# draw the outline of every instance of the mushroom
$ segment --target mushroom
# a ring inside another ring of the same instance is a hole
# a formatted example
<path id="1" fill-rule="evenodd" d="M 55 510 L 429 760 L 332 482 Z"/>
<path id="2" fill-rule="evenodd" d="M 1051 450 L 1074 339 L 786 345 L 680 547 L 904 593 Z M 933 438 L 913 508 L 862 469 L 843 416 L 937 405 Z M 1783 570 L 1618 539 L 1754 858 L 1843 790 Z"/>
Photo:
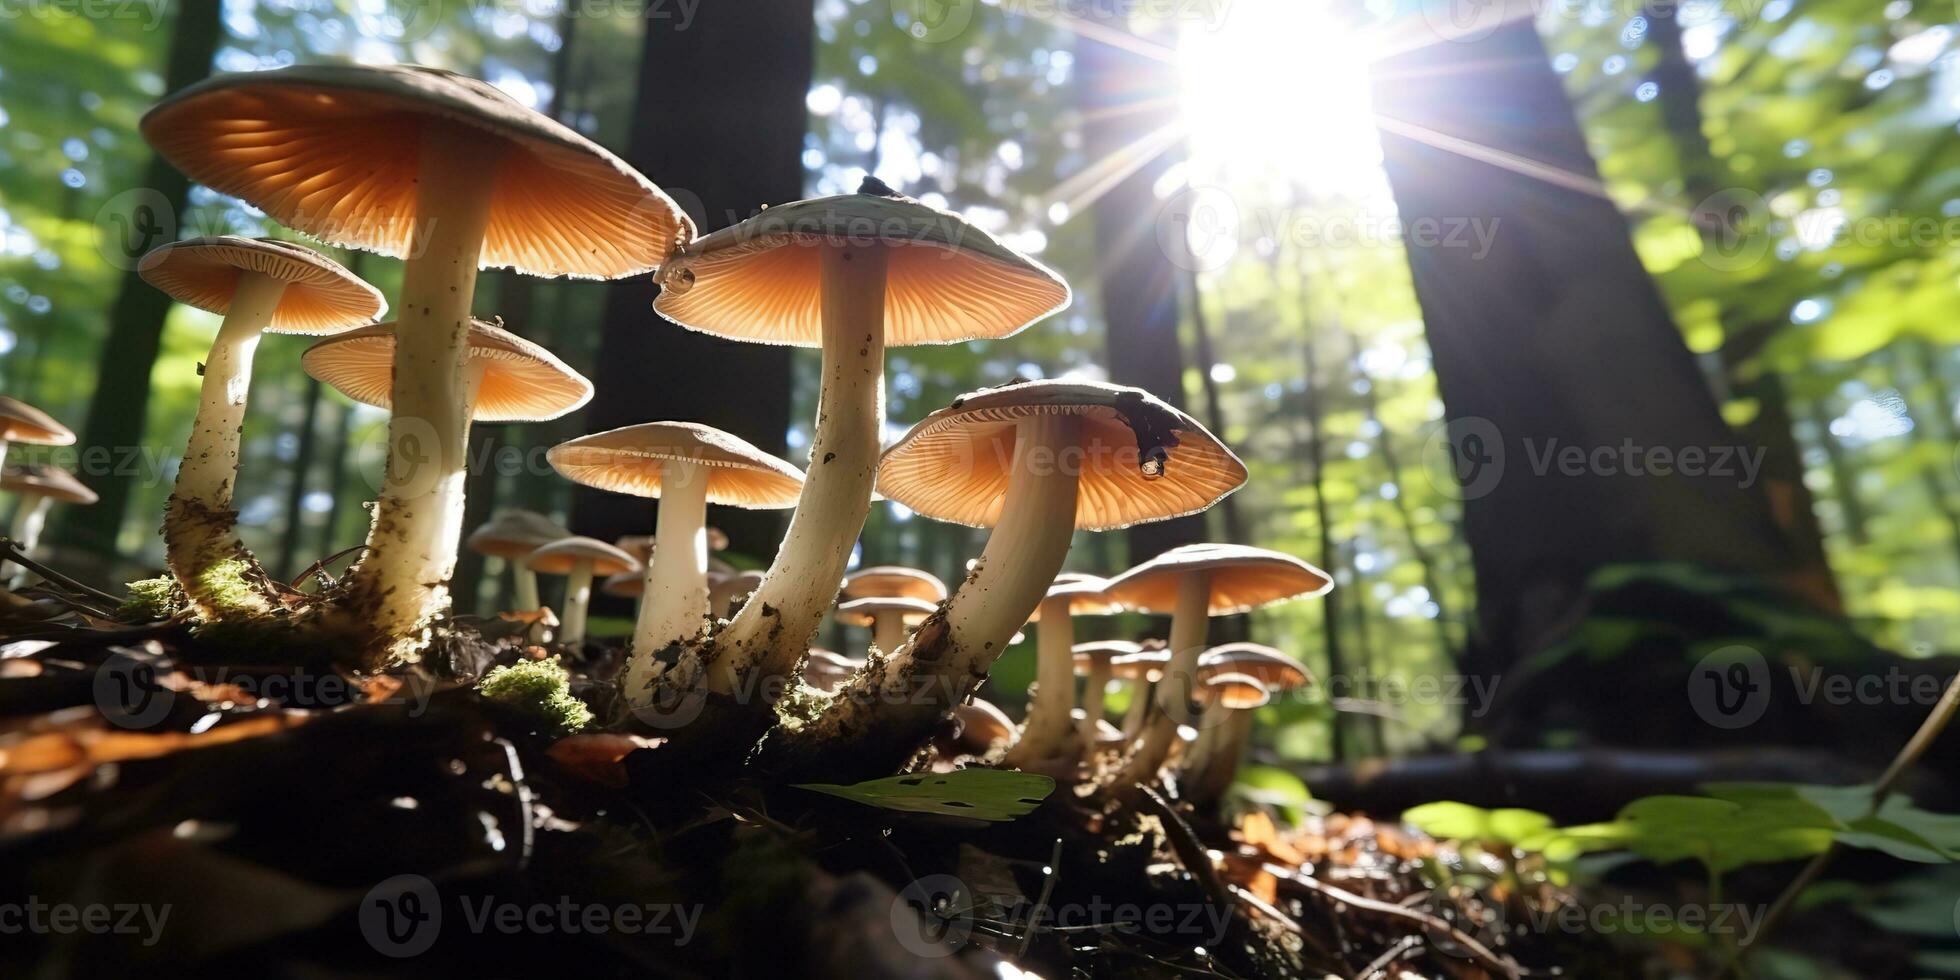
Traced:
<path id="1" fill-rule="evenodd" d="M 1240 545 L 1198 544 L 1173 548 L 1111 579 L 1108 596 L 1137 612 L 1172 615 L 1168 648 L 1172 656 L 1156 689 L 1153 709 L 1139 736 L 1139 745 L 1118 776 L 1118 788 L 1148 782 L 1167 758 L 1181 725 L 1196 722 L 1190 708 L 1199 656 L 1204 652 L 1211 616 L 1243 613 L 1269 604 L 1298 597 L 1322 594 L 1332 587 L 1331 579 L 1317 568 L 1284 553 Z"/>
<path id="2" fill-rule="evenodd" d="M 244 610 L 230 597 L 222 610 L 206 574 L 221 561 L 240 559 L 255 563 L 234 531 L 238 512 L 233 508 L 242 428 L 256 350 L 263 333 L 331 334 L 374 322 L 387 309 L 380 292 L 325 255 L 299 245 L 271 239 L 218 236 L 169 243 L 145 255 L 138 267 L 139 276 L 177 302 L 224 316 L 203 365 L 200 399 L 163 522 L 167 565 L 192 604 L 206 617 L 272 608 L 267 598 L 253 594 Z"/>
<path id="3" fill-rule="evenodd" d="M 66 470 L 54 466 L 32 465 L 0 469 L 0 491 L 12 492 L 19 497 L 9 534 L 19 552 L 25 556 L 36 547 L 49 509 L 54 502 L 88 505 L 97 502 L 97 494 Z M 17 589 L 26 584 L 31 574 L 23 567 L 14 576 L 10 586 Z"/>
<path id="4" fill-rule="evenodd" d="M 584 638 L 592 582 L 595 576 L 607 576 L 623 573 L 639 573 L 641 568 L 630 555 L 602 541 L 588 537 L 574 536 L 542 546 L 523 560 L 534 572 L 567 576 L 561 628 L 559 634 L 560 643 L 577 646 Z"/>
<path id="5" fill-rule="evenodd" d="M 142 133 L 161 156 L 210 189 L 242 199 L 288 227 L 339 246 L 376 251 L 406 260 L 397 306 L 402 342 L 395 348 L 387 475 L 362 558 L 350 574 L 340 609 L 371 631 L 370 654 L 381 662 L 411 658 L 428 642 L 430 624 L 446 608 L 462 519 L 470 393 L 471 312 L 478 267 L 507 267 L 529 275 L 616 278 L 650 272 L 692 231 L 691 222 L 661 190 L 602 147 L 481 81 L 432 68 L 311 65 L 214 76 L 164 99 L 141 120 Z"/>
<path id="6" fill-rule="evenodd" d="M 1242 744 L 1234 739 L 1233 730 L 1243 724 L 1249 728 L 1253 710 L 1270 702 L 1270 689 L 1258 679 L 1246 673 L 1220 672 L 1202 678 L 1194 695 L 1204 706 L 1196 742 L 1187 749 L 1182 769 L 1191 781 L 1184 789 L 1184 798 L 1205 801 L 1215 800 L 1230 783 Z M 1222 773 L 1223 783 L 1217 783 Z"/>
<path id="7" fill-rule="evenodd" d="M 907 597 L 935 604 L 945 600 L 949 594 L 946 586 L 939 578 L 925 571 L 904 566 L 882 565 L 864 567 L 845 575 L 839 595 L 842 600 L 881 597 Z"/>
<path id="8" fill-rule="evenodd" d="M 1083 694 L 1083 721 L 1081 732 L 1085 746 L 1093 748 L 1097 741 L 1096 737 L 1105 723 L 1105 694 L 1111 680 L 1115 679 L 1114 664 L 1118 658 L 1136 654 L 1143 649 L 1139 643 L 1121 640 L 1103 640 L 1074 644 L 1072 648 L 1072 666 L 1074 674 L 1085 679 Z"/>
<path id="9" fill-rule="evenodd" d="M 873 632 L 873 642 L 881 653 L 888 655 L 895 652 L 904 644 L 912 629 L 921 623 L 938 608 L 937 602 L 902 596 L 872 596 L 846 600 L 838 605 L 834 616 L 844 625 L 870 628 Z"/>
<path id="10" fill-rule="evenodd" d="M 501 559 L 510 570 L 513 582 L 513 604 L 517 611 L 530 611 L 541 608 L 535 573 L 520 560 L 545 544 L 571 536 L 571 532 L 544 515 L 528 510 L 512 509 L 498 512 L 487 522 L 470 533 L 466 542 L 468 547 L 480 554 Z"/>
<path id="11" fill-rule="evenodd" d="M 1184 769 L 1186 798 L 1204 801 L 1217 799 L 1231 783 L 1252 729 L 1253 714 L 1241 706 L 1216 700 L 1210 701 L 1201 722 L 1199 740 Z M 1270 696 L 1278 696 L 1311 684 L 1312 676 L 1301 663 L 1274 647 L 1241 641 L 1213 647 L 1201 656 L 1198 663 L 1199 681 L 1207 687 L 1227 677 L 1248 677 L 1258 682 Z"/>
<path id="12" fill-rule="evenodd" d="M 586 486 L 660 500 L 655 522 L 655 539 L 622 685 L 636 707 L 655 695 L 652 686 L 661 669 L 654 655 L 671 644 L 693 638 L 709 620 L 708 543 L 705 519 L 707 503 L 753 509 L 775 509 L 795 506 L 804 476 L 792 465 L 731 434 L 692 422 L 650 422 L 580 437 L 552 447 L 546 458 L 561 475 Z"/>
<path id="13" fill-rule="evenodd" d="M 812 647 L 804 664 L 803 679 L 807 686 L 828 693 L 846 680 L 863 666 L 864 661 L 842 656 L 831 651 Z"/>
<path id="14" fill-rule="evenodd" d="M 1101 578 L 1077 573 L 1058 574 L 1030 618 L 1036 625 L 1037 689 L 1028 711 L 1022 736 L 1006 760 L 1009 765 L 1022 766 L 1070 751 L 1069 741 L 1075 698 L 1074 614 L 1078 610 L 1094 615 L 1121 611 L 1101 594 L 1106 581 Z M 1091 680 L 1093 708 L 1086 697 L 1084 725 L 1078 729 L 1093 741 L 1102 706 L 1101 689 Z"/>
<path id="15" fill-rule="evenodd" d="M 600 585 L 600 592 L 610 596 L 637 600 L 645 593 L 646 575 L 629 571 L 612 574 L 606 577 Z M 633 556 L 644 565 L 646 560 Z"/>
<path id="16" fill-rule="evenodd" d="M 719 618 L 733 616 L 747 598 L 753 594 L 763 580 L 763 573 L 751 570 L 746 570 L 722 577 L 711 585 L 709 591 L 709 603 L 711 614 Z"/>
<path id="17" fill-rule="evenodd" d="M 919 422 L 888 450 L 880 467 L 879 489 L 888 497 L 930 518 L 994 529 L 979 560 L 948 601 L 940 618 L 928 621 L 883 669 L 862 682 L 896 691 L 837 698 L 818 723 L 782 741 L 793 754 L 799 741 L 836 758 L 855 752 L 865 767 L 916 746 L 939 713 L 962 701 L 1037 607 L 1063 563 L 1074 531 L 1114 529 L 1201 512 L 1239 487 L 1247 477 L 1244 465 L 1197 421 L 1140 389 L 1090 382 L 1030 381 L 969 393 Z M 853 746 L 876 738 L 882 745 Z M 827 739 L 842 749 L 822 748 Z"/>
<path id="18" fill-rule="evenodd" d="M 73 432 L 44 412 L 14 398 L 0 395 L 0 463 L 4 462 L 7 449 L 11 443 L 62 446 L 72 445 L 77 438 Z"/>
<path id="19" fill-rule="evenodd" d="M 1141 732 L 1143 722 L 1147 716 L 1153 688 L 1162 678 L 1163 670 L 1171 658 L 1169 651 L 1162 640 L 1148 640 L 1140 644 L 1138 652 L 1116 656 L 1111 662 L 1112 678 L 1133 682 L 1122 730 L 1126 737 L 1133 738 Z"/>
<path id="20" fill-rule="evenodd" d="M 900 196 L 868 177 L 856 193 L 779 205 L 686 245 L 662 268 L 655 311 L 685 327 L 737 340 L 822 348 L 821 381 L 808 475 L 800 501 L 755 601 L 742 609 L 719 638 L 706 675 L 710 689 L 733 694 L 741 677 L 759 667 L 764 677 L 785 676 L 795 666 L 836 597 L 829 584 L 838 582 L 870 508 L 884 418 L 883 365 L 886 345 L 943 344 L 1009 336 L 1067 305 L 1069 290 L 1060 277 L 957 216 Z"/>
<path id="21" fill-rule="evenodd" d="M 968 757 L 984 759 L 1005 747 L 1010 750 L 1016 742 L 1016 728 L 1012 721 L 1000 708 L 983 699 L 974 698 L 955 706 L 932 741 L 936 756 L 935 768 L 950 768 L 959 758 Z"/>

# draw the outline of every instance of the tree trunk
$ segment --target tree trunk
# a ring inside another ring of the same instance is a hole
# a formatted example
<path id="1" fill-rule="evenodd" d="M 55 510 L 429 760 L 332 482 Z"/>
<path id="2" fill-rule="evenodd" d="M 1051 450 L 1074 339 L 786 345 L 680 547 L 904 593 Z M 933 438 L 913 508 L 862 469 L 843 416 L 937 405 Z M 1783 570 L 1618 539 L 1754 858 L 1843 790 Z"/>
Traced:
<path id="1" fill-rule="evenodd" d="M 681 201 L 704 233 L 745 218 L 760 206 L 801 198 L 804 178 L 801 158 L 808 121 L 804 98 L 812 76 L 814 16 L 811 0 L 759 0 L 737 6 L 703 6 L 683 34 L 670 18 L 648 17 L 627 160 Z M 724 429 L 771 453 L 787 455 L 791 378 L 789 349 L 733 342 L 682 329 L 657 317 L 650 308 L 657 289 L 649 276 L 614 282 L 608 289 L 595 381 L 596 395 L 585 416 L 588 432 L 654 420 L 691 420 Z M 652 533 L 655 509 L 652 501 L 578 487 L 574 494 L 574 525 L 578 532 L 607 540 L 623 535 Z M 728 533 L 732 550 L 765 561 L 772 556 L 784 525 L 782 512 L 737 510 L 713 506 L 708 521 Z M 766 39 L 767 57 L 760 57 L 759 39 Z"/>
<path id="2" fill-rule="evenodd" d="M 1167 208 L 1152 189 L 1181 153 L 1174 148 L 1150 156 L 1108 188 L 1093 204 L 1101 306 L 1104 314 L 1108 373 L 1112 382 L 1144 388 L 1180 409 L 1185 408 L 1184 361 L 1179 339 L 1179 272 L 1152 229 Z M 1175 122 L 1172 104 L 1148 105 L 1165 90 L 1169 65 L 1136 51 L 1083 37 L 1078 39 L 1077 54 L 1086 158 L 1093 160 L 1122 160 L 1154 149 L 1150 137 Z M 1203 541 L 1207 535 L 1203 515 L 1135 526 L 1126 532 L 1130 564 L 1140 562 L 1175 546 Z"/>
<path id="3" fill-rule="evenodd" d="M 1326 500 L 1326 455 L 1322 393 L 1323 380 L 1319 368 L 1314 337 L 1309 329 L 1303 339 L 1305 382 L 1304 401 L 1308 427 L 1307 450 L 1311 466 L 1320 563 L 1332 574 L 1342 566 L 1331 527 L 1331 512 Z M 1352 685 L 1354 677 L 1349 671 L 1342 644 L 1341 625 L 1346 592 L 1337 588 L 1320 598 L 1327 674 L 1323 682 L 1334 689 Z M 1329 716 L 1330 746 L 1332 758 L 1338 761 L 1348 757 L 1342 714 L 1336 712 Z"/>
<path id="4" fill-rule="evenodd" d="M 1734 453 L 1736 442 L 1659 295 L 1632 247 L 1625 219 L 1606 196 L 1572 111 L 1529 18 L 1508 23 L 1480 39 L 1430 45 L 1379 63 L 1375 87 L 1385 162 L 1402 221 L 1412 229 L 1408 253 L 1463 486 L 1465 531 L 1476 571 L 1480 632 L 1465 663 L 1471 674 L 1497 675 L 1552 643 L 1583 614 L 1582 590 L 1591 573 L 1608 564 L 1680 560 L 1770 578 L 1789 562 L 1788 550 L 1759 488 L 1749 482 L 1734 454 L 1718 467 L 1716 453 Z M 1669 475 L 1655 475 L 1662 449 L 1670 453 Z M 1683 450 L 1693 450 L 1696 474 L 1684 473 Z"/>
<path id="5" fill-rule="evenodd" d="M 317 442 L 316 434 L 319 409 L 323 396 L 320 380 L 308 377 L 305 385 L 304 408 L 295 456 L 291 469 L 285 504 L 285 521 L 281 536 L 275 574 L 289 581 L 300 569 L 299 546 L 305 514 L 304 503 L 309 484 L 308 480 L 315 455 Z"/>
<path id="6" fill-rule="evenodd" d="M 174 239 L 188 203 L 189 180 L 159 156 L 152 155 L 141 186 L 155 191 L 155 196 L 131 215 L 123 240 L 115 244 L 125 272 L 107 319 L 109 330 L 103 344 L 94 390 L 78 442 L 83 451 L 106 449 L 112 462 L 124 451 L 145 446 L 145 427 L 150 397 L 150 381 L 171 299 L 136 275 L 136 264 L 145 253 Z M 133 492 L 137 471 L 106 466 L 106 472 L 90 473 L 87 480 L 100 497 L 94 506 L 63 508 L 57 537 L 65 545 L 107 555 L 116 554 L 117 538 Z M 165 73 L 164 90 L 173 93 L 209 76 L 216 48 L 223 35 L 221 0 L 183 0 L 177 6 Z"/>
<path id="7" fill-rule="evenodd" d="M 1206 408 L 1206 423 L 1220 440 L 1228 439 L 1226 422 L 1218 381 L 1212 376 L 1212 368 L 1217 363 L 1204 304 L 1204 294 L 1200 288 L 1196 270 L 1186 273 L 1199 375 Z M 1218 507 L 1222 515 L 1225 541 L 1236 544 L 1246 544 L 1248 540 L 1237 504 L 1237 495 L 1232 495 L 1219 502 Z"/>

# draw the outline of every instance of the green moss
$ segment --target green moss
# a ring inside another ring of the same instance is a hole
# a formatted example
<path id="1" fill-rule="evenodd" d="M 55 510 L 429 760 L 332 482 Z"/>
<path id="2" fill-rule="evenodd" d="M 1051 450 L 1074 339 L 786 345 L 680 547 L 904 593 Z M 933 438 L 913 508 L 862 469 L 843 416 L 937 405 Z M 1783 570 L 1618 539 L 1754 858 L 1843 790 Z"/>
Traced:
<path id="1" fill-rule="evenodd" d="M 797 730 L 817 720 L 832 701 L 831 695 L 799 683 L 791 686 L 776 703 L 775 708 L 780 723 L 787 730 Z"/>
<path id="2" fill-rule="evenodd" d="M 266 609 L 266 603 L 258 591 L 248 582 L 247 577 L 252 571 L 252 565 L 243 559 L 231 558 L 213 563 L 198 575 L 194 584 L 196 593 L 207 601 L 220 619 L 232 616 L 249 616 L 263 613 Z"/>
<path id="3" fill-rule="evenodd" d="M 128 594 L 117 610 L 117 617 L 126 621 L 144 622 L 169 619 L 187 603 L 187 598 L 171 576 L 166 575 L 127 583 Z"/>
<path id="4" fill-rule="evenodd" d="M 479 691 L 484 697 L 537 716 L 558 734 L 571 734 L 585 727 L 594 719 L 589 707 L 569 693 L 569 673 L 558 660 L 527 660 L 508 667 L 497 667 L 484 676 L 479 684 Z"/>

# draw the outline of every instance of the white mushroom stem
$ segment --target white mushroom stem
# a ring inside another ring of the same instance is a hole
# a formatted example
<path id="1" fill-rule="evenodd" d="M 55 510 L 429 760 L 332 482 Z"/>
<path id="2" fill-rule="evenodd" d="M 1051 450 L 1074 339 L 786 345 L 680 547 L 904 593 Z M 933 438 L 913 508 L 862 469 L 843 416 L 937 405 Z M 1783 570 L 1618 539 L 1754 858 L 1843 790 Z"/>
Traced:
<path id="1" fill-rule="evenodd" d="M 826 244 L 820 246 L 822 356 L 820 392 L 809 467 L 797 507 L 771 567 L 752 596 L 721 634 L 708 670 L 707 687 L 731 695 L 743 685 L 793 672 L 832 603 L 854 544 L 868 515 L 881 445 L 887 252 L 883 245 Z M 759 666 L 761 678 L 749 677 Z"/>
<path id="2" fill-rule="evenodd" d="M 624 687 L 637 707 L 651 704 L 655 693 L 650 683 L 655 675 L 654 654 L 671 644 L 696 635 L 709 614 L 709 594 L 706 579 L 708 549 L 705 523 L 708 474 L 700 464 L 681 461 L 662 462 L 662 480 L 653 550 L 645 575 Z"/>
<path id="3" fill-rule="evenodd" d="M 1036 631 L 1038 687 L 1019 740 L 1005 758 L 1009 765 L 1020 766 L 1061 754 L 1065 750 L 1074 702 L 1073 644 L 1075 636 L 1069 598 L 1050 596 L 1040 602 Z M 1092 721 L 1084 730 L 1093 736 L 1095 729 Z"/>
<path id="4" fill-rule="evenodd" d="M 1089 672 L 1086 678 L 1082 698 L 1084 714 L 1081 724 L 1081 737 L 1084 745 L 1093 749 L 1100 738 L 1100 725 L 1105 713 L 1104 695 L 1111 677 L 1111 668 L 1106 657 L 1099 655 L 1092 658 Z"/>
<path id="5" fill-rule="evenodd" d="M 430 124 L 422 135 L 414 226 L 399 299 L 386 478 L 359 566 L 352 574 L 347 609 L 373 629 L 382 662 L 413 659 L 427 643 L 431 622 L 445 610 L 462 526 L 472 388 L 468 364 L 471 307 L 501 144 L 464 126 Z"/>
<path id="6" fill-rule="evenodd" d="M 1153 694 L 1153 686 L 1146 676 L 1140 674 L 1131 683 L 1129 704 L 1122 727 L 1124 735 L 1132 740 L 1141 732 L 1144 721 L 1148 716 Z"/>
<path id="7" fill-rule="evenodd" d="M 1223 705 L 1222 700 L 1216 698 L 1206 704 L 1199 721 L 1197 738 L 1188 749 L 1179 766 L 1180 771 L 1194 776 L 1204 770 L 1210 757 L 1217 751 L 1219 740 L 1227 736 L 1224 730 L 1231 710 Z"/>
<path id="8" fill-rule="evenodd" d="M 904 645 L 908 635 L 904 611 L 886 611 L 874 614 L 873 627 L 873 641 L 880 651 L 887 653 L 894 653 Z"/>
<path id="9" fill-rule="evenodd" d="M 1226 710 L 1226 716 L 1218 722 L 1216 733 L 1209 727 L 1200 736 L 1200 744 L 1209 735 L 1212 739 L 1195 766 L 1189 769 L 1185 780 L 1188 785 L 1186 797 L 1202 802 L 1218 799 L 1231 784 L 1255 723 L 1255 712 L 1250 709 Z"/>
<path id="10" fill-rule="evenodd" d="M 1154 708 L 1145 723 L 1136 749 L 1118 776 L 1115 785 L 1122 789 L 1151 782 L 1176 742 L 1179 726 L 1195 722 L 1190 706 L 1195 686 L 1198 661 L 1207 641 L 1209 624 L 1210 574 L 1201 570 L 1186 573 L 1179 582 L 1169 639 L 1172 656 L 1155 688 Z"/>
<path id="11" fill-rule="evenodd" d="M 166 513 L 163 529 L 167 564 L 195 607 L 207 617 L 250 610 L 218 609 L 205 574 L 217 563 L 246 554 L 234 531 L 236 516 L 233 504 L 242 428 L 257 347 L 284 294 L 286 281 L 246 270 L 239 275 L 227 314 L 204 362 L 199 404 Z M 254 604 L 262 609 L 270 606 L 262 601 Z"/>
<path id="12" fill-rule="evenodd" d="M 560 643 L 575 646 L 584 640 L 595 562 L 591 559 L 581 559 L 575 563 L 567 576 L 563 606 L 564 610 L 559 636 Z"/>
<path id="13" fill-rule="evenodd" d="M 19 497 L 18 505 L 10 527 L 9 536 L 21 554 L 30 555 L 36 546 L 52 502 L 52 497 L 36 494 L 22 493 Z M 26 567 L 21 567 L 14 574 L 10 582 L 11 587 L 17 589 L 29 584 L 32 574 Z"/>
<path id="14" fill-rule="evenodd" d="M 505 560 L 509 564 L 513 577 L 514 605 L 518 611 L 535 611 L 541 607 L 536 571 L 525 564 L 521 558 L 510 558 Z"/>

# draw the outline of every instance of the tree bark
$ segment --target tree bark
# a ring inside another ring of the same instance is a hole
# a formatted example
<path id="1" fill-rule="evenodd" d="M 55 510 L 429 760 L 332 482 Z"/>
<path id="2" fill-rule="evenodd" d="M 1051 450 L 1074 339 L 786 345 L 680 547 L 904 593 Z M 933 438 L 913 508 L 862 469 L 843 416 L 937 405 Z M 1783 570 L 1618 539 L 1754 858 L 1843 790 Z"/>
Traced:
<path id="1" fill-rule="evenodd" d="M 1107 189 L 1093 204 L 1100 298 L 1104 316 L 1108 373 L 1112 382 L 1144 388 L 1182 410 L 1185 406 L 1185 362 L 1179 340 L 1179 269 L 1167 256 L 1153 227 L 1166 208 L 1152 188 L 1182 153 L 1174 148 L 1150 157 Z M 1164 91 L 1169 66 L 1139 52 L 1084 37 L 1078 40 L 1077 55 L 1086 157 L 1091 160 L 1121 160 L 1150 149 L 1150 137 L 1175 121 L 1172 104 L 1152 107 L 1147 102 Z M 1132 527 L 1126 533 L 1130 564 L 1140 562 L 1175 546 L 1203 541 L 1207 534 L 1202 514 Z"/>
<path id="2" fill-rule="evenodd" d="M 672 19 L 648 16 L 627 160 L 686 206 L 704 233 L 745 218 L 760 206 L 801 198 L 804 178 L 801 160 L 807 123 L 805 96 L 813 72 L 814 16 L 811 0 L 761 0 L 743 5 L 703 5 L 683 34 Z M 789 349 L 733 342 L 682 329 L 651 312 L 657 289 L 649 276 L 609 285 L 595 376 L 596 395 L 585 416 L 589 432 L 662 419 L 701 422 L 736 434 L 768 452 L 786 456 L 791 386 Z M 609 540 L 622 535 L 652 533 L 654 501 L 579 487 L 574 493 L 574 526 L 580 533 Z M 738 510 L 714 506 L 708 521 L 729 534 L 731 550 L 765 561 L 772 556 L 784 525 L 781 512 Z M 767 57 L 759 57 L 759 39 L 766 39 Z"/>
<path id="3" fill-rule="evenodd" d="M 1476 571 L 1480 633 L 1465 663 L 1471 674 L 1499 674 L 1552 643 L 1583 614 L 1583 589 L 1591 573 L 1609 564 L 1679 560 L 1773 579 L 1789 555 L 1759 487 L 1745 484 L 1735 463 L 1717 473 L 1711 454 L 1738 442 L 1723 420 L 1692 355 L 1632 247 L 1627 222 L 1605 194 L 1575 117 L 1529 18 L 1508 23 L 1480 39 L 1430 45 L 1377 64 L 1376 93 L 1386 167 L 1401 217 L 1412 229 L 1432 222 L 1436 235 L 1410 237 L 1409 259 L 1464 485 L 1464 525 Z M 1650 471 L 1662 448 L 1676 461 L 1690 448 L 1703 459 L 1699 475 Z"/>
<path id="4" fill-rule="evenodd" d="M 145 282 L 135 273 L 137 262 L 147 252 L 173 239 L 188 203 L 189 180 L 161 157 L 152 155 L 141 186 L 154 191 L 166 210 L 160 215 L 131 214 L 130 235 L 116 245 L 125 272 L 107 319 L 109 330 L 102 347 L 94 390 L 78 442 L 83 451 L 106 449 L 112 463 L 122 450 L 145 446 L 151 378 L 171 298 Z M 87 481 L 100 497 L 93 506 L 64 508 L 57 535 L 65 545 L 107 555 L 116 555 L 117 539 L 134 490 L 138 472 L 118 472 L 107 466 L 108 472 L 89 472 Z M 183 0 L 177 6 L 165 72 L 165 90 L 173 93 L 208 76 L 223 31 L 220 0 Z"/>

